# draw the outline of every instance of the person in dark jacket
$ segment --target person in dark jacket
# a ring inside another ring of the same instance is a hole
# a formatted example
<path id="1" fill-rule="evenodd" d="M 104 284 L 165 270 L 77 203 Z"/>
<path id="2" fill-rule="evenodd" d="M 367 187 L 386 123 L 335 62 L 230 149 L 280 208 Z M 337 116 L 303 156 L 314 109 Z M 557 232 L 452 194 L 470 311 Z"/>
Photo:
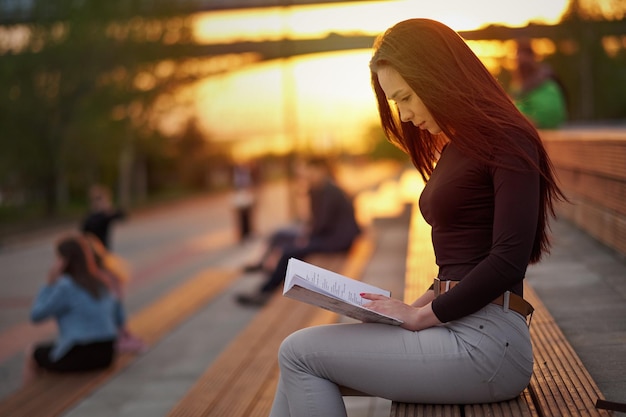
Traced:
<path id="1" fill-rule="evenodd" d="M 337 253 L 347 251 L 361 231 L 356 219 L 354 207 L 351 199 L 334 181 L 331 168 L 327 160 L 320 158 L 310 158 L 304 162 L 302 175 L 308 186 L 308 194 L 310 206 L 310 222 L 303 228 L 291 228 L 281 229 L 270 237 L 267 248 L 259 263 L 246 267 L 247 271 L 261 270 L 266 269 L 268 273 L 267 279 L 257 291 L 251 294 L 239 294 L 236 299 L 240 304 L 259 306 L 265 304 L 272 294 L 284 281 L 288 261 L 291 257 L 302 260 L 313 253 Z"/>
<path id="2" fill-rule="evenodd" d="M 84 219 L 81 225 L 81 231 L 84 233 L 89 233 L 97 237 L 108 251 L 111 249 L 110 238 L 110 227 L 113 222 L 124 219 L 126 215 L 124 211 L 113 206 L 109 190 L 101 185 L 93 185 L 90 189 L 90 211 Z"/>

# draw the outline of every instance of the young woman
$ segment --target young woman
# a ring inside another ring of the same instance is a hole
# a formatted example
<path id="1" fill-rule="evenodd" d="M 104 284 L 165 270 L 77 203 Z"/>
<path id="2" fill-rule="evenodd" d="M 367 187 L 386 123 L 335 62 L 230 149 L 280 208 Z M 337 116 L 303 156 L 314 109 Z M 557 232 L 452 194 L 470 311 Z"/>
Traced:
<path id="1" fill-rule="evenodd" d="M 514 398 L 527 386 L 532 372 L 533 358 L 526 318 L 533 308 L 523 300 L 523 280 L 528 263 L 537 262 L 549 248 L 548 225 L 555 201 L 564 197 L 555 183 L 550 163 L 534 126 L 518 111 L 505 92 L 458 34 L 441 23 L 425 19 L 413 19 L 396 24 L 377 40 L 370 65 L 373 88 L 377 98 L 382 125 L 389 139 L 409 154 L 415 166 L 427 182 L 420 198 L 420 210 L 432 228 L 432 239 L 439 271 L 435 284 L 411 305 L 379 295 L 363 294 L 369 308 L 403 319 L 403 326 L 365 323 L 311 327 L 294 333 L 283 342 L 279 354 L 281 377 L 270 416 L 346 416 L 339 385 L 391 400 L 418 403 L 472 403 L 493 402 Z"/>
<path id="2" fill-rule="evenodd" d="M 31 319 L 35 322 L 51 319 L 56 320 L 59 331 L 58 337 L 54 342 L 41 344 L 36 347 L 27 365 L 25 376 L 25 382 L 42 370 L 57 372 L 78 372 L 106 368 L 111 364 L 114 357 L 114 347 L 119 328 L 123 327 L 124 317 L 119 301 L 98 276 L 99 272 L 88 244 L 83 237 L 71 235 L 61 239 L 56 246 L 57 258 L 50 270 L 47 283 L 38 294 L 31 309 Z"/>

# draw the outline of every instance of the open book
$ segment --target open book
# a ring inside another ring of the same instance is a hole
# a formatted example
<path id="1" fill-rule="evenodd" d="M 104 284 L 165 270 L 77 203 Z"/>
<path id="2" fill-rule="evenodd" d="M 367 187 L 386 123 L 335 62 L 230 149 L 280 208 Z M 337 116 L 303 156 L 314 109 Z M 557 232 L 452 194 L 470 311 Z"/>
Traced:
<path id="1" fill-rule="evenodd" d="M 390 296 L 390 292 L 377 287 L 344 276 L 339 274 L 291 257 L 288 263 L 284 286 L 283 295 L 309 304 L 315 305 L 339 314 L 365 322 L 375 322 L 396 325 L 401 325 L 403 321 L 365 308 L 361 305 L 369 301 L 360 297 L 360 293 L 372 293 Z"/>

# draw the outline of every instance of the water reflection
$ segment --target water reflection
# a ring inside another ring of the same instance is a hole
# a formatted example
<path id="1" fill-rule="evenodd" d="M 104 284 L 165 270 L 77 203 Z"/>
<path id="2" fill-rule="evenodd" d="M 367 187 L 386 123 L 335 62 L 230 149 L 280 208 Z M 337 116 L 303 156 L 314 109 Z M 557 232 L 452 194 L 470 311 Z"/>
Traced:
<path id="1" fill-rule="evenodd" d="M 377 34 L 399 21 L 415 17 L 430 18 L 441 21 L 457 30 L 469 30 L 476 29 L 490 22 L 500 22 L 513 26 L 524 26 L 530 21 L 547 24 L 556 24 L 561 17 L 569 0 L 528 0 L 524 2 L 496 0 L 474 0 L 470 8 L 465 0 L 447 0 L 435 2 L 426 2 L 418 0 L 397 0 L 395 1 L 369 1 L 340 4 L 333 4 L 298 6 L 200 13 L 196 15 L 195 21 L 196 35 L 199 42 L 206 43 L 227 42 L 249 40 L 257 41 L 287 38 L 300 39 L 326 36 L 330 33 L 355 34 Z"/>
<path id="2" fill-rule="evenodd" d="M 198 108 L 203 126 L 220 140 L 233 141 L 237 153 L 261 153 L 265 152 L 284 153 L 294 147 L 320 151 L 330 148 L 356 151 L 363 151 L 367 145 L 364 139 L 367 131 L 377 119 L 374 97 L 370 87 L 368 63 L 370 56 L 369 49 L 336 53 L 320 54 L 266 62 L 207 79 L 197 85 Z"/>
<path id="3" fill-rule="evenodd" d="M 358 152 L 367 149 L 366 131 L 377 123 L 376 107 L 370 85 L 368 66 L 370 50 L 357 50 L 331 54 L 318 54 L 260 63 L 207 79 L 196 86 L 198 111 L 202 125 L 215 139 L 232 143 L 236 154 L 256 155 L 264 153 L 283 153 L 293 150 L 350 150 Z M 198 43 L 215 44 L 321 38 L 333 33 L 376 35 L 398 21 L 413 17 L 427 17 L 439 20 L 458 30 L 476 29 L 487 22 L 505 22 L 510 25 L 526 25 L 530 19 L 544 23 L 556 23 L 563 13 L 568 0 L 548 1 L 530 0 L 521 7 L 518 2 L 498 2 L 479 0 L 487 7 L 473 6 L 470 11 L 464 1 L 449 0 L 440 2 L 394 1 L 376 1 L 336 5 L 316 5 L 199 13 L 193 17 L 194 36 Z M 502 69 L 510 70 L 513 65 L 514 41 L 471 41 L 470 45 L 496 77 Z M 463 16 L 458 15 L 454 10 L 463 10 Z"/>

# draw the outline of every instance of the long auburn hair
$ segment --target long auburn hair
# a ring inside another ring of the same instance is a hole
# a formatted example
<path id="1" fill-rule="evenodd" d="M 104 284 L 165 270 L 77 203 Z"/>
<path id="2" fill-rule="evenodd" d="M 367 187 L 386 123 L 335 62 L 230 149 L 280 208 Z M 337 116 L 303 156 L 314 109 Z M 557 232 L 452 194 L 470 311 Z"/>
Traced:
<path id="1" fill-rule="evenodd" d="M 502 152 L 515 155 L 525 161 L 529 168 L 538 171 L 541 177 L 539 218 L 530 263 L 538 262 L 542 254 L 549 251 L 548 218 L 555 216 L 554 207 L 555 200 L 567 200 L 557 184 L 551 163 L 536 129 L 528 119 L 520 113 L 502 87 L 459 35 L 444 24 L 428 19 L 410 19 L 397 24 L 378 37 L 374 45 L 374 53 L 370 63 L 372 85 L 376 96 L 382 127 L 388 139 L 406 152 L 424 180 L 428 180 L 443 148 L 448 141 L 453 142 L 466 156 L 490 165 L 500 165 L 494 158 L 494 154 Z M 418 128 L 409 122 L 401 122 L 397 110 L 391 106 L 379 83 L 377 71 L 386 65 L 395 69 L 424 103 L 444 134 L 434 135 Z M 526 150 L 529 142 L 533 145 L 538 155 L 538 161 L 533 160 Z"/>
<path id="2" fill-rule="evenodd" d="M 80 236 L 69 235 L 60 239 L 56 247 L 58 254 L 67 262 L 63 271 L 76 283 L 83 288 L 95 298 L 99 298 L 108 289 L 105 285 L 99 278 L 99 273 L 94 259 L 93 254 L 84 238 Z"/>

